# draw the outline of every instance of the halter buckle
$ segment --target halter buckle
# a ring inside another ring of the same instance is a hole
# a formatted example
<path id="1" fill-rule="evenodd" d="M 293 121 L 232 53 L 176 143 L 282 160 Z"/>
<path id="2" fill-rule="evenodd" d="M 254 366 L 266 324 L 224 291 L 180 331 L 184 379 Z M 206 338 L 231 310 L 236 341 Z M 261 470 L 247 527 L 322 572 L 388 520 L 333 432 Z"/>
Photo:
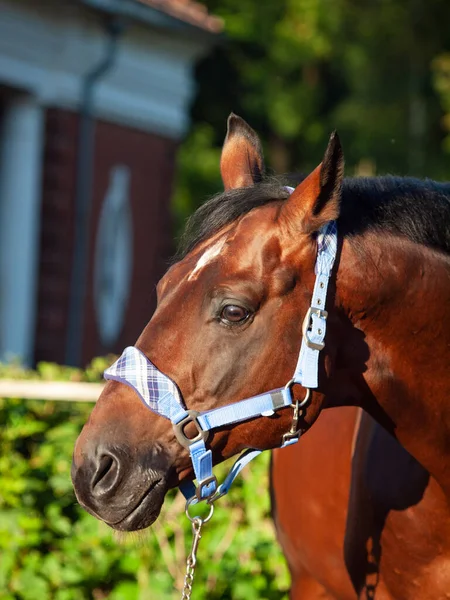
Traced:
<path id="1" fill-rule="evenodd" d="M 179 443 L 186 448 L 189 448 L 192 444 L 201 440 L 206 441 L 209 435 L 209 430 L 203 430 L 198 420 L 199 412 L 194 410 L 187 410 L 187 415 L 182 419 L 176 423 L 173 423 L 174 434 Z M 192 438 L 187 437 L 184 432 L 185 427 L 191 422 L 196 426 L 198 432 L 196 436 Z"/>
<path id="2" fill-rule="evenodd" d="M 198 481 L 198 485 L 196 491 L 196 496 L 198 501 L 207 500 L 208 504 L 215 494 L 218 487 L 218 482 L 216 476 L 212 475 L 200 481 Z M 207 497 L 202 497 L 202 489 L 215 482 L 215 487 L 213 492 Z"/>
<path id="3" fill-rule="evenodd" d="M 325 346 L 325 342 L 312 342 L 309 338 L 307 334 L 309 330 L 312 326 L 312 316 L 314 315 L 320 318 L 324 318 L 325 322 L 328 316 L 328 312 L 324 310 L 310 306 L 305 316 L 302 326 L 302 331 L 303 339 L 307 347 L 314 350 L 321 351 Z"/>

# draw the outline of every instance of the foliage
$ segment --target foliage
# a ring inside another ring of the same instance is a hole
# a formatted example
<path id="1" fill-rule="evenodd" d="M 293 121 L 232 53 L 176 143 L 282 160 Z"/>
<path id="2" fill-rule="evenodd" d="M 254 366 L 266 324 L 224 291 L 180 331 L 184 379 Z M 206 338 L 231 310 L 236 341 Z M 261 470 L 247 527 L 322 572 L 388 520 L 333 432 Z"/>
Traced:
<path id="1" fill-rule="evenodd" d="M 252 0 L 202 0 L 210 11 L 224 18 L 226 38 L 199 65 L 197 71 L 198 93 L 192 108 L 193 126 L 181 150 L 174 206 L 179 225 L 188 214 L 209 195 L 220 190 L 219 155 L 225 133 L 227 116 L 232 110 L 244 117 L 261 136 L 268 165 L 278 173 L 289 171 L 307 172 L 320 163 L 329 133 L 337 128 L 343 142 L 347 175 L 383 173 L 407 174 L 442 179 L 448 178 L 448 159 L 443 152 L 445 135 L 450 129 L 449 120 L 450 106 L 448 52 L 450 45 L 450 3 L 446 0 L 412 0 L 406 3 L 399 0 L 279 0 L 275 2 L 256 2 Z"/>
<path id="2" fill-rule="evenodd" d="M 433 62 L 434 83 L 444 109 L 446 114 L 442 119 L 442 123 L 444 128 L 448 134 L 445 140 L 445 147 L 448 153 L 450 150 L 450 52 L 446 52 L 436 58 Z"/>
<path id="3" fill-rule="evenodd" d="M 70 479 L 71 456 L 75 440 L 92 407 L 82 403 L 31 401 L 9 398 L 0 401 L 0 600 L 99 600 L 105 598 L 113 600 L 167 600 L 180 598 L 185 561 L 191 539 L 190 526 L 184 515 L 184 500 L 180 494 L 171 493 L 159 519 L 147 533 L 117 537 L 104 525 L 83 511 L 75 500 Z M 287 570 L 276 542 L 269 512 L 267 469 L 269 460 L 266 456 L 245 473 L 232 492 L 217 505 L 214 517 L 205 527 L 199 550 L 199 561 L 194 590 L 195 599 L 280 600 L 286 597 L 288 582 Z M 97 359 L 85 371 L 48 364 L 38 365 L 37 373 L 13 367 L 0 366 L 0 377 L 10 377 L 95 381 L 108 361 Z"/>

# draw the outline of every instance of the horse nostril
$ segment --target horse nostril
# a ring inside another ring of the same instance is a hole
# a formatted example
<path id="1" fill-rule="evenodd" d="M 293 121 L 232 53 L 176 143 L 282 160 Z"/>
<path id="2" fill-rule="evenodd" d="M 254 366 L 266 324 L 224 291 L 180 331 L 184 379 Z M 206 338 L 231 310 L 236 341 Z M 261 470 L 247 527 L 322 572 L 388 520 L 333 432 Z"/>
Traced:
<path id="1" fill-rule="evenodd" d="M 117 458 L 111 454 L 107 453 L 101 455 L 98 459 L 91 482 L 91 488 L 94 496 L 102 495 L 106 493 L 114 491 L 120 481 L 120 464 Z"/>
<path id="2" fill-rule="evenodd" d="M 108 473 L 114 464 L 114 459 L 109 455 L 102 455 L 98 463 L 97 468 L 92 481 L 92 487 L 94 488 Z"/>

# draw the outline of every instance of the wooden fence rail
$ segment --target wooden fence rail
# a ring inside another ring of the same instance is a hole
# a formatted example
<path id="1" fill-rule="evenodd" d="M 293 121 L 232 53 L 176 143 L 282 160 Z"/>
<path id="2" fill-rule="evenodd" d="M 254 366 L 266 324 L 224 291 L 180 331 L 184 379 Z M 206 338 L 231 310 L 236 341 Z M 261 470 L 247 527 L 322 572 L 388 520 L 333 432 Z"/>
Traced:
<path id="1" fill-rule="evenodd" d="M 2 379 L 0 382 L 0 398 L 16 398 L 46 400 L 59 401 L 95 402 L 99 396 L 105 384 L 100 383 L 72 382 L 60 382 L 36 380 L 14 380 Z"/>

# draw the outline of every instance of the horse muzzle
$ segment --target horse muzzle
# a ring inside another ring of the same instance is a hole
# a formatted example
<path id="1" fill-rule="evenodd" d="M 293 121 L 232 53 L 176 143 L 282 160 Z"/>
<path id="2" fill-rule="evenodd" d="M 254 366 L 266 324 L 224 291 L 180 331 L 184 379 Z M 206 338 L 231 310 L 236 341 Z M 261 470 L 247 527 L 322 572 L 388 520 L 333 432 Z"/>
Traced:
<path id="1" fill-rule="evenodd" d="M 149 527 L 158 517 L 168 487 L 167 477 L 169 461 L 162 450 L 150 451 L 138 456 L 135 451 L 128 451 L 123 448 L 100 446 L 84 448 L 81 458 L 74 453 L 71 475 L 77 499 L 86 511 L 108 524 L 112 528 L 121 531 L 133 531 Z"/>

